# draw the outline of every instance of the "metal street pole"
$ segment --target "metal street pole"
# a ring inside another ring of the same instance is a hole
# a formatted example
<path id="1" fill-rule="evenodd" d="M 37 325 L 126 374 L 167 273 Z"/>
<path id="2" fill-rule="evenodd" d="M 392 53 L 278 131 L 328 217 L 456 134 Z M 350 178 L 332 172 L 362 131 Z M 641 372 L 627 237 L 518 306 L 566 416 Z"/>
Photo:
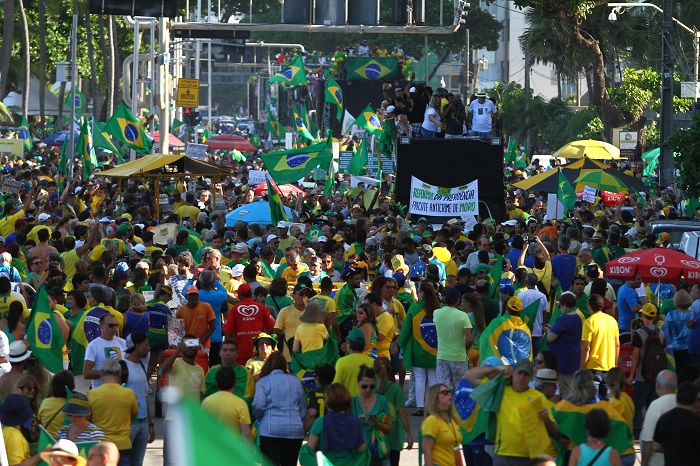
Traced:
<path id="1" fill-rule="evenodd" d="M 670 146 L 669 141 L 672 131 L 673 105 L 673 70 L 674 66 L 673 49 L 673 19 L 672 15 L 675 4 L 675 0 L 663 0 L 662 39 L 662 71 L 661 75 L 662 81 L 661 97 L 660 130 L 660 182 L 661 186 L 669 186 L 673 184 L 675 171 L 673 157 L 673 152 Z"/>
<path id="2" fill-rule="evenodd" d="M 68 159 L 66 162 L 67 168 L 67 181 L 73 181 L 73 171 L 75 160 L 75 104 L 77 80 L 77 38 L 78 14 L 74 14 L 71 35 L 71 104 L 70 109 L 69 138 Z"/>

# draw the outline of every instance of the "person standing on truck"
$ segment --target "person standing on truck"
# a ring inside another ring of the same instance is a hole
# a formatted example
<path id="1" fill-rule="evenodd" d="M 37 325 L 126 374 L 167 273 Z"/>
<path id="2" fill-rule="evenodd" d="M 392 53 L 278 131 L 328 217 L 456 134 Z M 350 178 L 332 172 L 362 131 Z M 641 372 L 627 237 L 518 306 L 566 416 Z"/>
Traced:
<path id="1" fill-rule="evenodd" d="M 476 99 L 471 102 L 467 118 L 467 127 L 470 136 L 476 136 L 482 140 L 490 140 L 497 120 L 497 109 L 493 102 L 487 99 L 487 95 L 485 91 L 480 91 L 476 93 Z"/>

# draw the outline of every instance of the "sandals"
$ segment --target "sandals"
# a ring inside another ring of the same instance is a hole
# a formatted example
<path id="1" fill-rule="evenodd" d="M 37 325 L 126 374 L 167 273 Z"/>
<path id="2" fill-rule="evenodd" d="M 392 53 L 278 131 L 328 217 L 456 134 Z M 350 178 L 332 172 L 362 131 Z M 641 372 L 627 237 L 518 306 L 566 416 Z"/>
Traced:
<path id="1" fill-rule="evenodd" d="M 424 410 L 421 408 L 418 409 L 412 413 L 412 416 L 424 416 Z"/>

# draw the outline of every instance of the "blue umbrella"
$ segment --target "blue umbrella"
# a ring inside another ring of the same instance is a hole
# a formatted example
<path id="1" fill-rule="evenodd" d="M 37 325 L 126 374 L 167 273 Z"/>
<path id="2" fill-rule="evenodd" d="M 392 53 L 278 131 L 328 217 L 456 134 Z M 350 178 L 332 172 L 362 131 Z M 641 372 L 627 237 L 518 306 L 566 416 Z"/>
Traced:
<path id="1" fill-rule="evenodd" d="M 264 225 L 271 223 L 269 204 L 267 201 L 260 201 L 246 204 L 230 212 L 226 216 L 226 226 L 233 227 L 236 221 L 243 221 L 247 223 L 256 223 Z M 285 206 L 284 208 L 288 218 L 292 218 L 293 214 L 292 210 L 288 207 Z"/>
<path id="2" fill-rule="evenodd" d="M 59 146 L 63 144 L 65 140 L 69 137 L 69 130 L 64 130 L 62 131 L 56 132 L 47 137 L 43 142 L 48 145 L 57 145 Z M 79 137 L 79 132 L 75 132 L 75 140 L 77 141 Z"/>

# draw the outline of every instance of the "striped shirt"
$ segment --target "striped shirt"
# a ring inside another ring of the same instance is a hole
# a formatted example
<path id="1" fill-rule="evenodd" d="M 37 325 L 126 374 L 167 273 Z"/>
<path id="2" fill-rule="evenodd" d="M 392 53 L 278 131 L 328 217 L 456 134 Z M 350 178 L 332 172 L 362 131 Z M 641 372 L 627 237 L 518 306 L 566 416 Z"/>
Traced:
<path id="1" fill-rule="evenodd" d="M 79 442 L 100 441 L 105 440 L 105 436 L 102 430 L 96 425 L 90 422 L 87 425 L 74 439 L 70 439 L 74 442 Z M 68 436 L 70 425 L 65 425 L 56 432 L 56 439 L 69 439 Z"/>

